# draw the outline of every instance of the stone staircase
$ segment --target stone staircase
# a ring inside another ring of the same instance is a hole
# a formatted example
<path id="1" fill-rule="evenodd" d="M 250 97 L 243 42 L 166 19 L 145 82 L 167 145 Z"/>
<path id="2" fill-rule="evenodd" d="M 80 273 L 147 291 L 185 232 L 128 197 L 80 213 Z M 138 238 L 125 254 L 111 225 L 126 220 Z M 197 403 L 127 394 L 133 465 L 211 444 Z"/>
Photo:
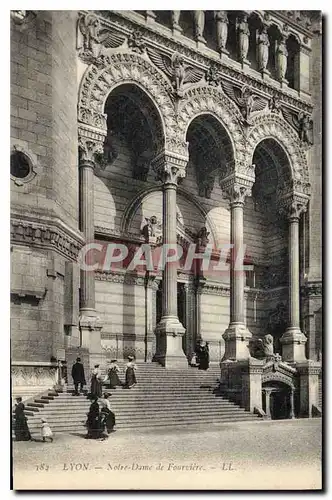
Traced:
<path id="1" fill-rule="evenodd" d="M 167 370 L 154 363 L 138 364 L 137 377 L 138 385 L 129 390 L 125 390 L 119 387 L 115 390 L 104 390 L 112 394 L 111 405 L 116 417 L 116 429 L 172 427 L 170 426 L 187 426 L 193 424 L 199 424 L 203 425 L 214 423 L 249 420 L 255 420 L 259 417 L 248 412 L 221 396 L 214 393 L 220 373 L 219 365 L 211 366 L 207 372 L 192 368 L 177 371 Z M 55 433 L 86 433 L 85 422 L 90 403 L 86 396 L 72 396 L 73 386 L 69 385 L 61 394 L 51 390 L 46 394 L 26 403 L 26 413 L 32 437 L 40 435 L 40 418 L 46 417 L 51 427 Z M 121 367 L 120 379 L 124 380 L 124 366 Z"/>

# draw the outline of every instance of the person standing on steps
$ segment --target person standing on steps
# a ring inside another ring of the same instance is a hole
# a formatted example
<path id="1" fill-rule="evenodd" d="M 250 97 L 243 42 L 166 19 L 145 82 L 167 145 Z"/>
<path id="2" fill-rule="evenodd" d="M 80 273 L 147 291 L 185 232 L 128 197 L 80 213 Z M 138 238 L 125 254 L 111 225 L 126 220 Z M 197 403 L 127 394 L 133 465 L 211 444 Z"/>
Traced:
<path id="1" fill-rule="evenodd" d="M 110 395 L 112 394 L 105 393 L 104 398 L 99 400 L 99 403 L 101 407 L 101 427 L 102 431 L 106 438 L 112 432 L 113 432 L 115 424 L 115 416 L 111 409 L 111 405 L 109 399 Z"/>
<path id="2" fill-rule="evenodd" d="M 85 375 L 84 371 L 84 367 L 82 363 L 81 364 L 81 359 L 82 358 L 78 357 L 73 365 L 72 370 L 72 376 L 74 384 L 75 390 L 74 395 L 79 395 L 83 390 L 84 385 L 86 385 Z M 80 386 L 80 392 L 78 389 L 79 384 Z"/>
<path id="3" fill-rule="evenodd" d="M 15 413 L 15 421 L 14 428 L 16 441 L 27 441 L 32 440 L 27 421 L 25 414 L 25 407 L 20 396 L 16 398 Z"/>
<path id="4" fill-rule="evenodd" d="M 91 388 L 90 392 L 92 397 L 99 398 L 102 396 L 102 387 L 103 379 L 99 364 L 96 364 L 92 372 L 91 383 Z"/>
<path id="5" fill-rule="evenodd" d="M 110 385 L 110 389 L 116 389 L 116 386 L 122 386 L 124 385 L 121 381 L 118 375 L 118 374 L 120 370 L 117 364 L 117 360 L 113 359 L 115 360 L 111 360 L 109 367 L 108 373 L 108 377 Z"/>
<path id="6" fill-rule="evenodd" d="M 91 400 L 92 400 L 87 417 L 86 425 L 87 429 L 87 433 L 86 438 L 89 439 L 99 439 L 102 433 L 101 424 L 101 419 L 99 406 L 97 397 L 92 397 Z"/>
<path id="7" fill-rule="evenodd" d="M 134 357 L 132 356 L 128 356 L 128 361 L 129 361 L 126 366 L 125 381 L 124 389 L 129 389 L 138 383 L 137 382 L 135 372 L 137 368 L 135 363 L 134 362 Z"/>
<path id="8" fill-rule="evenodd" d="M 209 346 L 208 342 L 205 342 L 205 345 L 202 345 L 202 348 L 200 353 L 199 368 L 201 370 L 207 370 L 209 367 Z"/>

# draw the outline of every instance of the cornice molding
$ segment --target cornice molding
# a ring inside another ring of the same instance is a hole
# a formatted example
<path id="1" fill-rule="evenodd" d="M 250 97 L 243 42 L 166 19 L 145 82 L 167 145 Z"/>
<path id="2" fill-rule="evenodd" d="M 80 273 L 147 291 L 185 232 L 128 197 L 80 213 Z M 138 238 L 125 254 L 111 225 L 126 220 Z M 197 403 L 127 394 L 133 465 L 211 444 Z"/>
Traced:
<path id="1" fill-rule="evenodd" d="M 76 261 L 80 250 L 85 242 L 83 235 L 78 230 L 77 232 L 68 227 L 59 219 L 55 219 L 44 217 L 35 217 L 21 216 L 16 214 L 12 214 L 11 219 L 11 243 L 18 245 L 27 245 L 38 248 L 43 248 L 53 250 L 71 260 Z"/>

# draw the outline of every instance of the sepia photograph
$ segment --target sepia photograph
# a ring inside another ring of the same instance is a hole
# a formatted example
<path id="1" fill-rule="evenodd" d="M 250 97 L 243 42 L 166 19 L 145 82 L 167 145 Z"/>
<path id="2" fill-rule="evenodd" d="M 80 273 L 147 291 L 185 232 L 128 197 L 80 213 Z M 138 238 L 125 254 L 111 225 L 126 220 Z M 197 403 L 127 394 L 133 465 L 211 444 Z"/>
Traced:
<path id="1" fill-rule="evenodd" d="M 320 10 L 91 10 L 60 7 L 52 1 L 54 10 L 8 10 L 10 21 L 10 228 L 10 391 L 11 489 L 17 491 L 95 490 L 124 491 L 323 491 L 322 437 L 323 399 L 322 188 L 323 164 L 322 130 L 324 15 Z"/>

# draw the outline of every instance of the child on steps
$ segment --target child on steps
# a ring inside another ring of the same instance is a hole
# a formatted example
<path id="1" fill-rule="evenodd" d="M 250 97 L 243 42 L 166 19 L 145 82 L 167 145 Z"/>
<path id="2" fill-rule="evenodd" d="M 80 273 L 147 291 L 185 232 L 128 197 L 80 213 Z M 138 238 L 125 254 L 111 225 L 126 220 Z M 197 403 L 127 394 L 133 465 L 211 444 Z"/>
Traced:
<path id="1" fill-rule="evenodd" d="M 48 437 L 52 443 L 53 441 L 53 433 L 46 419 L 42 417 L 41 422 L 41 433 L 43 442 L 47 442 L 46 441 Z"/>

